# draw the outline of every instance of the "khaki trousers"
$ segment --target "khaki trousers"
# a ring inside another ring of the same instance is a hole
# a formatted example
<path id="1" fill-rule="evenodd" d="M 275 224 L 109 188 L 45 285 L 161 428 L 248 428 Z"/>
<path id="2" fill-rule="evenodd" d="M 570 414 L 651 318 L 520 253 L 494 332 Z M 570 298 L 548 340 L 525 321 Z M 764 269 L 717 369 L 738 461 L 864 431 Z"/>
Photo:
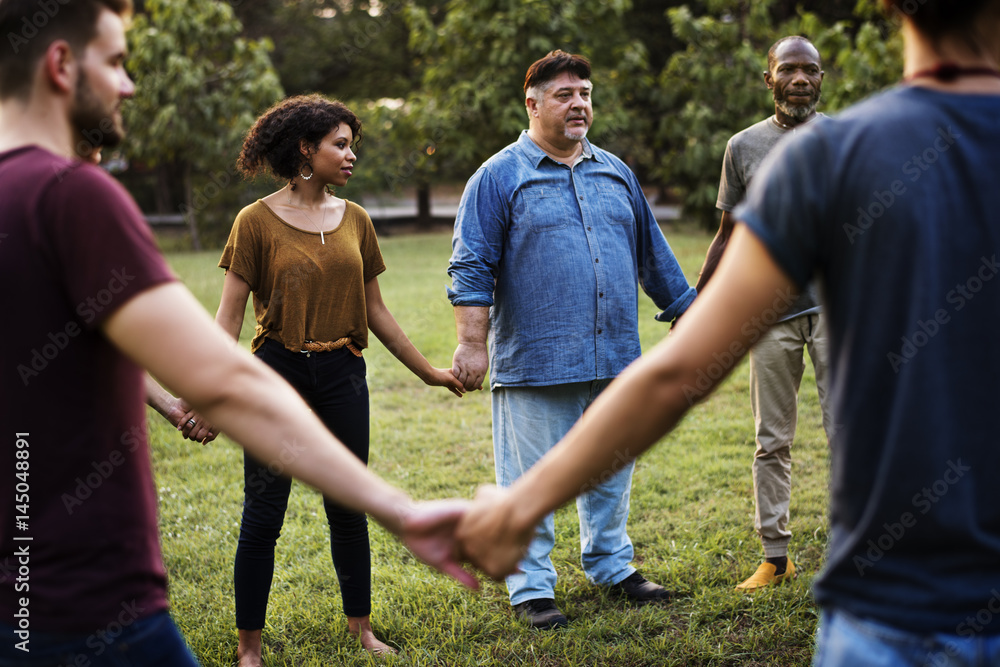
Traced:
<path id="1" fill-rule="evenodd" d="M 776 324 L 750 350 L 750 384 L 751 406 L 755 424 L 756 449 L 752 466 L 755 507 L 755 529 L 761 538 L 766 558 L 786 556 L 791 533 L 787 529 L 791 491 L 791 447 L 796 430 L 798 392 L 805 365 L 803 350 L 807 348 L 815 370 L 816 383 L 823 416 L 824 429 L 829 437 L 832 423 L 827 404 L 827 341 L 825 321 L 821 314 L 799 316 Z"/>

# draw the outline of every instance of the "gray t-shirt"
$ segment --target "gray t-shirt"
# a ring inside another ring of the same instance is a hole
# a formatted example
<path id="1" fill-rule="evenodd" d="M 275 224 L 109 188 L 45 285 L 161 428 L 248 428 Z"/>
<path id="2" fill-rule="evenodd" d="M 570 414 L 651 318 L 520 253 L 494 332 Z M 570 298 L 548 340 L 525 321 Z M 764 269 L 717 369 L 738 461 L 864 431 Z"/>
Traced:
<path id="1" fill-rule="evenodd" d="M 817 114 L 813 119 L 806 123 L 790 129 L 780 127 L 774 115 L 747 128 L 731 137 L 727 144 L 721 177 L 718 197 L 716 207 L 730 213 L 744 198 L 752 178 L 767 155 L 779 141 L 788 135 L 793 135 L 797 129 L 811 125 L 817 118 L 826 117 L 822 114 Z M 779 321 L 785 321 L 802 315 L 815 314 L 821 312 L 820 302 L 816 282 L 811 282 Z"/>

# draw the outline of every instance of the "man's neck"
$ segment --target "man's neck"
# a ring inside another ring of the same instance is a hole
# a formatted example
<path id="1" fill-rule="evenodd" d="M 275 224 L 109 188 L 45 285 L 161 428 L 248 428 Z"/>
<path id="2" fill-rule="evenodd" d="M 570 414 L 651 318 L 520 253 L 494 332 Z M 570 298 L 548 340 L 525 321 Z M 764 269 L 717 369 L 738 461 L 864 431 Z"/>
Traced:
<path id="1" fill-rule="evenodd" d="M 75 158 L 73 134 L 63 110 L 52 105 L 41 105 L 16 99 L 9 99 L 0 104 L 0 152 L 4 152 L 28 145 L 35 145 L 58 155 Z"/>
<path id="2" fill-rule="evenodd" d="M 544 152 L 551 158 L 556 161 L 571 167 L 583 153 L 583 140 L 575 141 L 568 139 L 563 143 L 557 144 L 547 141 L 533 128 L 529 127 L 528 134 L 529 138 Z"/>
<path id="3" fill-rule="evenodd" d="M 789 130 L 794 129 L 811 121 L 817 116 L 817 112 L 814 110 L 809 116 L 802 120 L 796 119 L 784 113 L 776 105 L 774 117 L 776 122 L 782 129 Z"/>
<path id="4" fill-rule="evenodd" d="M 904 78 L 909 77 L 919 72 L 930 70 L 943 63 L 955 64 L 962 68 L 988 68 L 996 70 L 1000 69 L 1000 59 L 996 54 L 975 52 L 961 39 L 949 36 L 934 43 L 916 29 L 911 22 L 905 21 L 903 26 L 904 44 Z M 987 75 L 961 76 L 953 81 L 942 81 L 929 77 L 921 77 L 913 80 L 913 85 L 958 93 L 979 93 L 996 94 L 1000 93 L 1000 78 Z"/>

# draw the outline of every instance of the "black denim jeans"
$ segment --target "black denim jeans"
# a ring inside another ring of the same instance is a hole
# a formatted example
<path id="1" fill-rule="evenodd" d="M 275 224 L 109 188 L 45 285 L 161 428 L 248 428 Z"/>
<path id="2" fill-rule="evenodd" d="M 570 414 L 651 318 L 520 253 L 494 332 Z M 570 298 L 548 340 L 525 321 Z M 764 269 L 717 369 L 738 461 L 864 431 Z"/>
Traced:
<path id="1" fill-rule="evenodd" d="M 268 338 L 255 354 L 288 381 L 299 393 L 329 430 L 366 464 L 369 450 L 369 403 L 365 361 L 345 348 L 329 352 L 294 353 Z M 260 462 L 245 454 L 245 501 L 234 569 L 236 619 L 237 629 L 254 630 L 263 628 L 274 567 L 274 549 L 281 530 L 292 481 L 284 475 L 282 462 Z M 368 616 L 371 608 L 370 555 L 367 519 L 365 514 L 350 511 L 324 498 L 323 503 L 330 529 L 332 560 L 340 583 L 344 614 L 354 617 Z"/>

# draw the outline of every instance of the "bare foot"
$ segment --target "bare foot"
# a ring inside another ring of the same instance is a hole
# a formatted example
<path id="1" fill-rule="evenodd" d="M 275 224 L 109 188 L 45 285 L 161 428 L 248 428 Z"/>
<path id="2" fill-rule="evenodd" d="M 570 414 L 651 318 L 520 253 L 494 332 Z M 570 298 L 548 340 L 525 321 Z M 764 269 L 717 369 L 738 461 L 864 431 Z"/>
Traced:
<path id="1" fill-rule="evenodd" d="M 262 630 L 238 630 L 239 638 L 237 653 L 239 667 L 262 667 L 262 649 L 261 638 Z"/>
<path id="2" fill-rule="evenodd" d="M 359 638 L 364 649 L 375 655 L 396 654 L 398 651 L 378 639 L 375 635 L 370 623 L 370 617 L 348 617 L 349 629 L 351 635 Z"/>

